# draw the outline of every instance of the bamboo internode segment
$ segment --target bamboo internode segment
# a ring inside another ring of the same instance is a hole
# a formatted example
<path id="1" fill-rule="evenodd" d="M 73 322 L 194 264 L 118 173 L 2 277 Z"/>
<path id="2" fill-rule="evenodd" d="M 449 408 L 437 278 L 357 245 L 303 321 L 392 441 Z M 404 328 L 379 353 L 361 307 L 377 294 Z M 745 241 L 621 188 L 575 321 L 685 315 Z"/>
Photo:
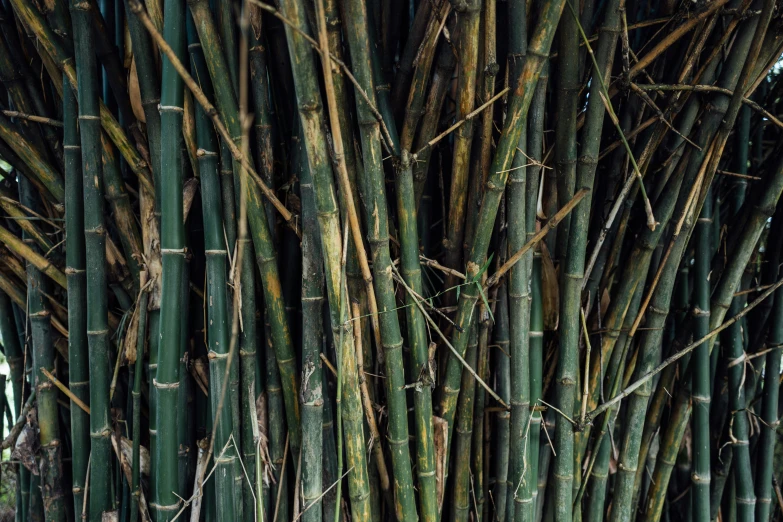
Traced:
<path id="1" fill-rule="evenodd" d="M 9 365 L 0 374 L 0 432 L 4 432 L 0 516 L 13 509 L 19 520 L 238 521 L 490 522 L 783 521 L 783 453 L 778 439 L 783 331 L 783 125 L 781 121 L 783 17 L 774 0 L 606 0 L 280 0 L 123 0 L 0 1 L 0 358 Z"/>

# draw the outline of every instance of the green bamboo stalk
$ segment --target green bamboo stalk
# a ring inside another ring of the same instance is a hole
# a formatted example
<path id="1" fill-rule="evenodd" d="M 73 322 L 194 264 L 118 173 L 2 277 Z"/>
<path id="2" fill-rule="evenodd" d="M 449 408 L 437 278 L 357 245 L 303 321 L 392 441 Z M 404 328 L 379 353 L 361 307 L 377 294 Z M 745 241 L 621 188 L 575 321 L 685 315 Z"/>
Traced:
<path id="1" fill-rule="evenodd" d="M 758 198 L 753 207 L 749 208 L 742 228 L 736 240 L 731 242 L 735 245 L 733 252 L 712 294 L 710 312 L 710 330 L 714 329 L 723 322 L 748 261 L 755 250 L 755 247 L 767 221 L 774 213 L 775 207 L 783 189 L 783 162 L 779 162 L 766 178 L 764 186 L 754 196 Z M 714 337 L 710 342 L 714 344 Z"/>
<path id="2" fill-rule="evenodd" d="M 543 317 L 542 272 L 541 247 L 534 251 L 529 273 L 531 300 L 529 335 L 529 376 L 531 416 L 528 440 L 528 458 L 530 469 L 530 481 L 536 480 L 525 493 L 531 495 L 532 511 L 534 521 L 537 508 L 538 487 L 539 444 L 542 421 L 541 406 L 538 401 L 542 398 L 543 348 L 544 322 Z M 542 162 L 543 158 L 544 125 L 549 64 L 545 61 L 536 87 L 529 114 L 526 150 L 532 161 Z M 543 169 L 540 165 L 534 165 L 527 168 L 526 197 L 525 201 L 527 241 L 531 241 L 536 233 L 538 195 Z"/>
<path id="3" fill-rule="evenodd" d="M 372 276 L 366 257 L 366 252 L 360 252 L 356 245 L 362 242 L 361 250 L 364 250 L 361 234 L 361 217 L 357 209 L 363 208 L 360 196 L 364 191 L 360 165 L 356 160 L 356 150 L 351 108 L 350 92 L 343 69 L 339 69 L 331 73 L 331 89 L 327 88 L 327 101 L 330 113 L 330 125 L 339 125 L 339 131 L 333 127 L 334 152 L 333 157 L 337 162 L 338 185 L 347 196 L 349 187 L 352 198 L 353 209 L 346 198 L 341 198 L 341 210 L 346 213 L 354 240 L 348 243 L 346 274 L 349 295 L 358 302 L 361 316 L 359 323 L 362 338 L 355 340 L 363 349 L 362 361 L 364 373 L 373 373 L 375 369 L 371 338 L 371 333 L 375 335 L 376 344 L 380 346 L 377 307 L 371 285 Z M 374 458 L 368 461 L 368 471 L 370 479 L 371 503 L 374 509 L 372 518 L 379 519 L 381 507 L 379 499 L 380 490 L 389 498 L 390 484 L 387 468 L 382 452 L 381 441 L 376 439 L 373 450 Z M 343 44 L 342 23 L 337 0 L 327 0 L 323 8 L 327 25 L 326 32 L 329 50 L 334 58 L 343 59 Z M 375 395 L 376 390 L 372 385 L 366 388 L 371 401 Z M 334 92 L 334 103 L 328 100 Z M 347 185 L 342 172 L 344 165 Z M 341 142 L 338 153 L 338 133 Z M 323 43 L 323 35 L 319 33 L 319 39 Z M 324 78 L 327 82 L 327 73 L 325 69 Z M 335 123 L 333 113 L 337 114 Z"/>
<path id="4" fill-rule="evenodd" d="M 224 55 L 229 71 L 231 84 L 233 85 L 235 95 L 238 99 L 240 92 L 239 81 L 239 58 L 237 50 L 238 48 L 237 44 L 238 38 L 235 33 L 235 19 L 234 6 L 227 2 L 218 2 L 215 6 L 215 12 Z"/>
<path id="5" fill-rule="evenodd" d="M 338 459 L 342 463 L 340 423 L 345 436 L 345 446 L 348 466 L 351 470 L 348 476 L 349 493 L 353 516 L 358 519 L 371 520 L 370 494 L 364 443 L 363 420 L 353 339 L 350 325 L 346 323 L 349 316 L 349 308 L 345 302 L 341 264 L 342 254 L 342 236 L 328 153 L 322 129 L 323 121 L 316 69 L 312 58 L 310 45 L 296 28 L 306 34 L 310 33 L 303 4 L 300 0 L 290 0 L 283 3 L 283 13 L 290 23 L 286 28 L 286 34 L 296 90 L 298 107 L 309 167 L 312 173 L 325 267 L 327 293 L 333 334 L 338 354 L 338 430 Z M 339 514 L 339 494 L 340 486 L 338 482 L 338 495 L 335 516 Z"/>
<path id="6" fill-rule="evenodd" d="M 634 505 L 633 499 L 634 495 L 633 489 L 636 481 L 636 474 L 640 463 L 639 459 L 640 449 L 649 400 L 652 393 L 652 383 L 648 381 L 634 392 L 629 401 L 623 420 L 623 440 L 621 448 L 610 519 L 614 521 L 625 520 L 632 516 Z M 675 280 L 679 267 L 678 263 L 668 262 L 661 274 L 659 283 L 652 297 L 647 312 L 647 321 L 637 352 L 637 358 L 633 375 L 638 378 L 647 374 L 661 358 L 662 344 L 665 323 L 668 312 Z M 681 242 L 671 255 L 676 259 L 680 258 L 686 242 Z M 632 313 L 627 316 L 633 322 L 640 307 L 636 303 L 635 310 L 631 309 Z M 707 483 L 706 498 L 709 503 L 709 487 Z M 639 288 L 636 293 L 642 294 L 645 289 Z M 627 343 L 632 339 L 630 331 Z M 708 504 L 705 508 L 708 515 L 709 509 Z M 707 364 L 705 370 L 710 371 Z"/>
<path id="7" fill-rule="evenodd" d="M 230 345 L 231 323 L 227 290 L 228 258 L 224 235 L 221 189 L 218 172 L 218 144 L 211 122 L 200 105 L 195 112 L 199 170 L 200 177 L 206 260 L 206 285 L 208 353 L 210 368 L 210 389 L 211 413 L 214 419 L 219 408 L 223 406 L 215 431 L 214 449 L 216 455 L 224 453 L 215 459 L 217 466 L 215 480 L 217 512 L 236 521 L 238 507 L 235 503 L 234 467 L 236 463 L 236 452 L 233 446 L 223 453 L 234 427 L 227 405 L 220 404 L 226 373 Z M 191 67 L 200 79 L 200 86 L 208 96 L 212 97 L 212 84 L 208 75 L 204 56 L 192 26 L 188 24 L 188 33 Z"/>
<path id="8" fill-rule="evenodd" d="M 13 402 L 14 418 L 18 418 L 22 410 L 22 397 L 24 390 L 24 371 L 23 367 L 25 359 L 20 342 L 15 320 L 12 301 L 4 291 L 0 291 L 0 335 L 3 341 L 3 347 L 9 367 L 13 394 Z M 27 475 L 29 471 L 21 464 L 16 467 L 17 473 L 16 502 L 16 512 L 20 520 L 25 520 L 27 509 L 27 498 L 29 494 L 27 487 Z"/>
<path id="9" fill-rule="evenodd" d="M 89 353 L 91 459 L 93 463 L 100 462 L 108 464 L 111 460 L 109 401 L 108 391 L 110 378 L 105 259 L 105 235 L 102 172 L 100 160 L 101 148 L 97 66 L 93 50 L 89 13 L 80 2 L 72 1 L 71 6 L 76 55 L 76 67 L 78 79 L 79 124 L 82 150 L 82 170 L 84 193 L 84 229 L 86 253 L 87 295 L 87 334 Z M 90 469 L 89 520 L 97 522 L 101 520 L 104 512 L 112 512 L 111 483 L 111 467 L 94 465 Z"/>
<path id="10" fill-rule="evenodd" d="M 738 322 L 730 326 L 722 336 L 727 360 L 729 421 L 732 450 L 732 474 L 734 481 L 734 494 L 736 505 L 736 520 L 743 522 L 752 521 L 755 517 L 755 497 L 749 445 L 749 423 L 745 393 L 745 378 L 747 369 L 745 359 L 745 339 L 743 324 Z M 730 183 L 733 188 L 728 211 L 730 219 L 742 224 L 742 208 L 745 201 L 747 183 L 743 178 Z M 732 297 L 729 313 L 733 316 L 743 309 L 746 302 L 746 295 Z M 739 289 L 748 284 L 747 268 L 743 267 Z M 694 380 L 701 370 L 694 365 L 693 374 Z M 701 362 L 693 359 L 695 365 Z M 733 272 L 722 274 L 730 276 Z"/>
<path id="11" fill-rule="evenodd" d="M 29 473 L 29 498 L 28 519 L 32 522 L 45 522 L 45 515 L 41 490 L 42 485 L 40 475 Z"/>
<path id="12" fill-rule="evenodd" d="M 490 452 L 491 444 L 490 417 L 486 415 L 487 391 L 477 387 L 476 392 L 473 420 L 474 428 L 471 453 L 475 515 L 478 521 L 489 520 L 490 504 L 487 500 L 489 493 Z M 499 69 L 496 57 L 496 2 L 492 0 L 484 2 L 480 26 L 482 47 L 478 65 L 481 71 L 477 97 L 477 101 L 490 99 L 494 92 L 497 73 Z M 489 108 L 481 116 L 478 136 L 476 140 L 477 153 L 471 157 L 468 209 L 480 207 L 481 190 L 486 178 L 491 160 L 493 122 L 493 111 Z M 482 320 L 479 327 L 477 373 L 483 381 L 488 381 L 490 360 L 489 347 L 495 307 L 494 302 L 490 309 L 482 307 Z M 476 221 L 473 214 L 466 224 L 466 243 L 472 243 Z M 492 301 L 497 297 L 498 289 L 492 289 Z M 506 238 L 500 235 L 501 244 Z M 504 257 L 500 255 L 498 262 Z"/>
<path id="13" fill-rule="evenodd" d="M 653 480 L 655 484 L 648 503 L 646 516 L 650 519 L 656 519 L 660 514 L 663 504 L 662 496 L 666 488 L 665 483 L 662 488 L 657 482 L 662 481 L 667 484 L 674 461 L 674 457 L 666 454 L 663 458 L 659 458 L 656 467 Z M 746 29 L 739 41 L 740 45 L 732 48 L 733 53 L 729 56 L 730 62 L 724 69 L 719 82 L 725 85 L 733 85 L 737 80 L 740 68 L 739 64 L 745 59 L 745 55 L 733 54 L 746 51 L 750 43 L 750 37 L 755 27 L 752 20 L 746 23 Z M 715 130 L 718 116 L 724 116 L 728 106 L 728 99 L 719 97 L 711 107 L 711 112 L 707 113 L 708 118 L 715 118 L 710 125 L 703 124 L 700 128 L 700 134 L 698 141 L 705 148 L 709 145 Z M 701 167 L 705 152 L 691 153 L 687 167 L 685 186 L 690 186 Z M 671 443 L 683 435 L 684 426 L 671 425 L 665 439 Z M 678 402 L 676 408 L 678 422 L 687 422 L 690 406 Z M 684 208 L 686 198 L 683 194 L 678 204 L 678 208 Z M 690 234 L 686 233 L 678 236 L 677 241 L 686 241 Z M 678 394 L 678 401 L 684 400 Z M 712 317 L 710 323 L 712 325 Z"/>
<path id="14" fill-rule="evenodd" d="M 183 217 L 183 168 L 181 150 L 184 88 L 182 80 L 168 57 L 164 55 L 163 62 L 161 97 L 161 231 L 162 278 L 161 297 L 160 330 L 156 379 L 154 383 L 157 394 L 157 488 L 155 509 L 157 522 L 173 519 L 180 507 L 178 471 L 178 410 L 180 387 L 181 316 L 183 312 L 183 294 L 182 289 L 185 266 L 185 243 Z M 185 55 L 185 10 L 179 1 L 166 0 L 164 9 L 166 24 L 164 37 L 180 61 Z"/>
<path id="15" fill-rule="evenodd" d="M 252 521 L 257 508 L 254 504 L 253 484 L 256 480 L 255 467 L 250 464 L 256 460 L 257 428 L 257 418 L 255 402 L 256 363 L 258 355 L 258 344 L 256 292 L 256 279 L 252 258 L 247 255 L 242 257 L 241 296 L 242 331 L 239 366 L 233 365 L 232 372 L 232 408 L 237 410 L 234 419 L 234 440 L 241 449 L 244 460 L 236 463 L 235 468 L 236 491 L 242 500 L 242 514 L 245 520 Z M 249 65 L 250 27 L 248 6 L 244 6 L 240 19 L 240 68 L 243 72 L 239 76 L 240 117 L 247 118 L 249 114 L 248 71 Z M 262 151 L 268 159 L 262 170 L 271 187 L 275 185 L 270 168 L 272 157 L 271 148 Z M 268 222 L 273 224 L 272 231 L 274 235 L 275 208 L 268 200 L 265 204 Z M 250 156 L 249 132 L 242 137 L 243 155 Z M 252 242 L 243 231 L 245 253 L 252 251 Z M 243 181 L 240 185 L 237 201 L 241 201 L 241 194 L 246 188 Z M 240 216 L 244 217 L 241 230 L 247 230 L 247 217 L 240 212 Z M 232 33 L 226 32 L 226 39 L 233 38 Z M 292 249 L 296 247 L 295 241 L 291 241 Z"/>
<path id="16" fill-rule="evenodd" d="M 693 462 L 691 507 L 694 520 L 709 520 L 710 484 L 711 480 L 710 471 L 710 403 L 711 399 L 709 349 L 709 345 L 705 342 L 695 350 L 692 359 L 694 364 L 693 369 L 692 397 L 693 405 Z M 712 197 L 707 197 L 696 225 L 693 304 L 694 312 L 694 338 L 700 338 L 709 333 L 709 297 L 710 289 L 709 278 L 713 251 L 711 238 L 712 230 Z"/>
<path id="17" fill-rule="evenodd" d="M 539 22 L 529 42 L 528 56 L 512 96 L 504 128 L 497 146 L 488 178 L 476 229 L 475 239 L 471 247 L 467 269 L 467 277 L 475 278 L 485 260 L 492 230 L 499 205 L 522 129 L 519 123 L 525 120 L 534 93 L 533 84 L 537 81 L 544 59 L 548 54 L 556 26 L 565 3 L 559 0 L 552 0 L 544 3 L 541 7 Z M 462 357 L 467 346 L 468 330 L 478 296 L 478 285 L 467 285 L 461 293 L 455 322 L 460 327 L 453 334 L 452 344 Z M 450 358 L 441 390 L 440 410 L 442 416 L 450 425 L 453 421 L 462 369 L 461 363 L 455 358 Z"/>
<path id="18" fill-rule="evenodd" d="M 388 219 L 380 141 L 380 125 L 366 103 L 357 96 L 356 101 L 364 165 L 368 234 L 373 263 L 375 294 L 378 304 L 381 340 L 383 347 L 386 376 L 386 386 L 389 417 L 389 432 L 388 439 L 391 452 L 395 491 L 395 507 L 398 520 L 417 520 L 410 459 L 408 448 L 408 425 L 404 369 L 402 354 L 402 340 L 397 313 L 384 313 L 396 309 L 388 236 Z M 376 99 L 372 71 L 372 59 L 368 33 L 367 11 L 363 2 L 351 0 L 343 4 L 344 19 L 354 72 L 360 87 L 367 93 L 371 104 L 375 104 Z M 408 235 L 416 232 L 416 221 L 413 215 L 406 225 Z M 418 248 L 418 242 L 411 244 L 408 248 Z M 409 266 L 413 269 L 412 263 L 418 262 L 417 255 Z"/>
<path id="19" fill-rule="evenodd" d="M 555 102 L 555 109 L 557 116 L 555 124 L 555 163 L 557 171 L 557 197 L 558 207 L 562 207 L 574 195 L 577 175 L 577 133 L 576 116 L 579 90 L 581 86 L 578 73 L 579 21 L 569 8 L 565 16 L 561 18 L 558 33 L 558 57 L 556 70 L 558 90 Z M 576 307 L 567 288 L 570 277 L 566 276 L 563 280 L 567 287 L 563 290 L 561 331 L 569 336 L 564 344 L 567 350 L 573 351 L 572 347 L 578 345 L 579 328 L 575 326 L 578 322 L 578 315 L 574 311 Z M 556 248 L 552 255 L 571 272 L 573 260 L 567 260 L 571 251 L 569 245 L 571 236 L 569 232 L 572 216 L 567 216 L 557 231 Z M 600 82 L 596 82 L 597 92 L 600 92 Z M 564 461 L 556 456 L 555 462 Z M 588 210 L 584 212 L 589 212 L 590 205 L 584 205 Z M 593 99 L 599 103 L 600 96 Z M 577 322 L 572 322 L 574 317 L 577 317 Z"/>
<path id="20" fill-rule="evenodd" d="M 755 507 L 756 501 L 753 483 L 753 470 L 750 459 L 749 438 L 749 423 L 744 383 L 745 367 L 744 337 L 741 323 L 737 322 L 730 326 L 723 338 L 728 338 L 726 349 L 727 361 L 729 365 L 728 374 L 728 388 L 732 444 L 732 468 L 735 485 L 736 519 L 740 521 L 752 521 L 755 517 Z M 744 307 L 745 301 L 742 297 L 735 297 L 729 311 L 733 314 L 738 312 Z"/>
<path id="21" fill-rule="evenodd" d="M 44 516 L 47 522 L 64 521 L 66 516 L 63 490 L 62 443 L 59 431 L 57 396 L 57 390 L 43 373 L 55 371 L 55 354 L 51 332 L 51 313 L 46 307 L 46 295 L 49 290 L 46 280 L 33 264 L 27 263 L 27 285 L 28 289 L 27 312 L 31 327 L 32 337 L 32 355 L 33 381 L 37 396 L 38 437 L 41 445 L 41 454 L 38 460 L 38 472 L 40 476 L 41 497 Z M 20 202 L 28 208 L 34 209 L 39 207 L 31 183 L 22 176 L 19 180 Z"/>
<path id="22" fill-rule="evenodd" d="M 681 440 L 687 427 L 691 411 L 690 390 L 687 385 L 680 385 L 671 409 L 668 426 L 660 440 L 660 449 L 656 460 L 656 464 L 651 481 L 651 486 L 647 496 L 647 504 L 644 510 L 643 520 L 652 522 L 660 519 L 664 507 L 665 491 L 669 483 L 672 470 L 675 464 Z"/>
<path id="23" fill-rule="evenodd" d="M 668 390 L 672 389 L 677 368 L 675 364 L 664 370 L 656 387 L 648 408 L 647 419 L 644 425 L 639 455 L 639 460 L 634 488 L 635 494 L 634 506 L 639 505 L 639 499 L 644 497 L 642 490 L 644 478 L 647 470 L 647 462 L 651 444 L 660 427 L 665 408 L 669 401 L 670 397 Z M 689 319 L 690 302 L 689 281 L 689 261 L 681 262 L 676 282 L 673 307 L 674 317 L 673 333 L 676 335 L 677 330 L 682 328 L 684 323 Z M 675 337 L 670 353 L 678 351 L 681 347 L 677 342 Z M 655 469 L 655 462 L 650 461 L 650 469 Z"/>
<path id="24" fill-rule="evenodd" d="M 63 90 L 65 176 L 66 188 L 66 273 L 68 289 L 68 322 L 69 388 L 73 394 L 89 405 L 89 378 L 87 340 L 87 326 L 84 305 L 87 299 L 86 290 L 85 251 L 82 166 L 81 149 L 77 125 L 78 110 L 75 93 L 65 83 Z M 89 416 L 71 402 L 71 446 L 74 519 L 81 519 L 90 440 Z"/>
<path id="25" fill-rule="evenodd" d="M 453 497 L 453 504 L 450 511 L 452 521 L 467 521 L 469 517 L 472 503 L 470 478 L 470 459 L 473 425 L 473 406 L 475 394 L 475 380 L 469 372 L 465 371 L 462 376 L 461 388 L 462 392 L 459 397 L 454 446 L 457 457 L 454 462 L 454 472 L 452 485 Z M 465 357 L 466 362 L 475 370 L 477 361 L 478 331 L 478 324 L 474 324 Z"/>
<path id="26" fill-rule="evenodd" d="M 661 236 L 677 205 L 684 206 L 690 190 L 679 191 L 681 186 L 691 186 L 694 180 L 683 181 L 683 169 L 679 169 L 669 181 L 664 191 L 656 202 L 654 214 L 659 221 L 655 231 L 647 229 L 642 231 L 634 244 L 633 248 L 622 268 L 622 273 L 613 291 L 615 297 L 610 304 L 603 321 L 604 327 L 607 331 L 602 335 L 601 354 L 591 359 L 591 375 L 607 375 L 607 366 L 613 358 L 624 321 L 627 316 L 635 292 L 648 272 L 654 248 L 660 240 Z M 587 409 L 592 410 L 597 402 L 600 394 L 600 382 L 596 378 L 590 387 L 587 403 Z M 683 234 L 678 237 L 683 240 L 687 238 L 688 234 Z M 584 445 L 579 449 L 580 453 L 584 451 Z M 610 383 L 613 378 L 610 374 Z"/>
<path id="27" fill-rule="evenodd" d="M 233 257 L 237 241 L 237 218 L 234 182 L 233 160 L 228 145 L 221 140 L 220 145 L 220 172 L 223 220 L 226 238 L 227 248 L 229 255 Z"/>
<path id="28" fill-rule="evenodd" d="M 530 299 L 530 270 L 533 252 L 531 250 L 511 271 L 508 280 L 510 380 L 511 402 L 509 480 L 512 504 L 507 506 L 507 519 L 519 522 L 532 520 L 532 490 L 535 484 L 526 465 L 529 460 L 530 380 L 529 359 Z M 527 119 L 519 121 L 522 130 L 508 177 L 507 192 L 508 250 L 512 253 L 523 247 L 527 239 L 527 171 L 525 166 L 528 162 L 524 152 L 527 147 Z M 508 66 L 510 79 L 518 77 L 526 60 L 527 48 L 527 24 L 516 22 L 527 19 L 527 12 L 524 0 L 509 3 L 509 43 Z"/>
<path id="29" fill-rule="evenodd" d="M 497 415 L 494 427 L 496 451 L 493 452 L 495 482 L 492 495 L 494 502 L 494 519 L 502 522 L 506 521 L 506 507 L 508 500 L 508 473 L 509 439 L 510 434 L 509 429 L 510 413 L 506 411 L 500 411 Z M 497 345 L 496 349 L 495 370 L 496 390 L 501 398 L 507 403 L 510 401 L 510 369 L 508 352 L 509 338 L 509 322 L 506 284 L 501 283 L 497 296 L 496 313 L 497 322 L 494 331 L 494 345 Z"/>
<path id="30" fill-rule="evenodd" d="M 133 372 L 132 407 L 133 411 L 132 424 L 132 453 L 131 460 L 132 478 L 130 487 L 133 498 L 130 509 L 130 522 L 136 522 L 141 503 L 142 492 L 140 483 L 141 471 L 140 453 L 141 439 L 141 401 L 143 370 L 144 350 L 146 343 L 148 289 L 146 289 L 148 280 L 146 271 L 142 270 L 139 281 L 141 286 L 141 290 L 138 301 L 137 310 L 138 315 L 136 357 Z"/>
<path id="31" fill-rule="evenodd" d="M 412 375 L 416 375 L 417 383 L 413 397 L 416 422 L 416 438 L 417 470 L 421 518 L 426 522 L 435 522 L 438 517 L 438 501 L 435 471 L 432 411 L 431 377 L 429 367 L 429 348 L 425 321 L 411 294 L 406 292 L 406 319 L 408 327 L 408 342 L 412 352 Z M 422 52 L 420 65 L 414 76 L 401 139 L 402 154 L 396 178 L 397 211 L 399 222 L 399 235 L 401 243 L 402 275 L 406 283 L 412 290 L 420 295 L 424 294 L 419 257 L 419 243 L 414 181 L 409 152 L 413 139 L 417 118 L 415 106 L 423 104 L 424 90 L 437 38 L 429 37 L 427 41 L 430 45 Z"/>
<path id="32" fill-rule="evenodd" d="M 293 455 L 298 455 L 300 444 L 300 435 L 297 370 L 295 354 L 285 311 L 274 246 L 267 217 L 259 188 L 255 183 L 245 183 L 245 201 L 238 206 L 247 205 L 247 218 L 253 243 L 256 263 L 259 269 L 264 290 L 264 297 L 269 316 L 273 343 L 283 385 L 282 389 L 286 406 L 285 411 L 291 436 L 290 443 Z M 237 102 L 223 56 L 216 27 L 205 0 L 187 0 L 193 17 L 213 84 L 218 110 L 235 145 L 239 146 L 242 135 Z M 248 174 L 236 159 L 233 163 L 235 178 L 242 178 Z M 242 278 L 249 281 L 252 276 L 246 264 L 242 268 Z M 235 198 L 239 204 L 239 187 L 235 185 Z"/>
<path id="33" fill-rule="evenodd" d="M 770 317 L 772 322 L 766 344 L 766 348 L 771 350 L 766 356 L 766 360 L 761 410 L 761 432 L 757 448 L 757 459 L 755 479 L 755 488 L 756 504 L 755 519 L 759 522 L 767 522 L 770 518 L 772 510 L 772 487 L 775 444 L 776 440 L 775 431 L 779 423 L 778 409 L 780 381 L 781 347 L 783 343 L 783 294 L 778 290 L 775 295 L 774 304 Z"/>
<path id="34" fill-rule="evenodd" d="M 328 394 L 323 392 L 324 384 L 322 364 L 320 357 L 323 335 L 323 293 L 324 277 L 315 198 L 312 176 L 306 162 L 306 157 L 300 153 L 302 162 L 300 191 L 302 199 L 302 308 L 303 324 L 302 347 L 302 453 L 302 497 L 305 510 L 302 514 L 303 522 L 318 522 L 322 521 L 321 497 L 323 486 L 323 466 L 322 462 L 324 453 L 323 432 L 324 400 L 328 400 Z"/>
<path id="35" fill-rule="evenodd" d="M 2 337 L 4 354 L 9 365 L 11 382 L 13 395 L 13 406 L 14 418 L 18 417 L 21 411 L 22 405 L 22 397 L 24 385 L 23 379 L 24 375 L 22 368 L 24 358 L 24 354 L 19 343 L 19 339 L 13 313 L 12 303 L 8 296 L 5 292 L 0 292 L 0 336 Z"/>
<path id="36" fill-rule="evenodd" d="M 324 461 L 323 468 L 323 477 L 322 484 L 328 484 L 327 488 L 338 480 L 337 470 L 336 447 L 333 416 L 332 403 L 329 393 L 324 394 L 323 422 L 322 424 Z M 327 492 L 325 492 L 322 499 L 323 513 L 323 519 L 329 521 L 335 520 L 336 509 L 338 500 L 336 488 L 332 488 Z M 325 368 L 322 368 L 322 382 L 326 384 L 328 381 Z"/>
<path id="37" fill-rule="evenodd" d="M 472 435 L 471 448 L 471 475 L 473 479 L 471 488 L 473 492 L 474 515 L 477 521 L 489 520 L 489 508 L 487 500 L 489 493 L 489 451 L 491 435 L 489 428 L 486 406 L 487 394 L 485 388 L 477 387 L 475 392 L 473 418 L 472 423 L 475 428 Z M 485 383 L 489 378 L 489 343 L 491 332 L 491 322 L 488 313 L 484 313 L 480 327 L 478 343 L 478 355 L 476 367 L 476 373 Z"/>
<path id="38" fill-rule="evenodd" d="M 272 461 L 275 483 L 271 489 L 272 510 L 271 520 L 286 520 L 290 519 L 288 497 L 290 468 L 287 472 L 284 470 L 287 447 L 290 443 L 290 437 L 287 444 L 284 404 L 280 374 L 272 341 L 269 314 L 265 311 L 266 353 L 266 391 L 268 399 L 269 421 L 269 455 Z"/>

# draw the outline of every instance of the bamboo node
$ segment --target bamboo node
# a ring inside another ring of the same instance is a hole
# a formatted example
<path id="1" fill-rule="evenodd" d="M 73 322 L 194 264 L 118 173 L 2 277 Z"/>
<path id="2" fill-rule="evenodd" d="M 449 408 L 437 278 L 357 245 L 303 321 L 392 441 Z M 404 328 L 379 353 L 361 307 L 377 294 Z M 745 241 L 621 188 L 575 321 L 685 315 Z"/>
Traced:
<path id="1" fill-rule="evenodd" d="M 698 395 L 693 394 L 691 397 L 693 402 L 696 402 L 702 404 L 710 404 L 711 400 L 712 399 L 708 396 L 704 396 Z"/>
<path id="2" fill-rule="evenodd" d="M 187 248 L 177 249 L 173 249 L 161 248 L 161 254 L 180 255 L 185 256 L 187 252 Z"/>
<path id="3" fill-rule="evenodd" d="M 158 108 L 159 112 L 173 112 L 184 113 L 184 108 L 176 106 L 168 106 L 160 105 L 159 103 Z"/>
<path id="4" fill-rule="evenodd" d="M 692 472 L 691 478 L 692 482 L 696 483 L 697 484 L 709 484 L 711 481 L 711 477 L 708 471 L 704 476 L 694 472 L 693 474 Z"/>
<path id="5" fill-rule="evenodd" d="M 400 446 L 403 445 L 407 445 L 409 441 L 408 438 L 402 439 L 396 439 L 398 440 L 392 439 L 393 438 L 387 436 L 387 440 L 390 445 Z"/>
<path id="6" fill-rule="evenodd" d="M 694 307 L 693 312 L 693 316 L 696 317 L 710 317 L 710 311 L 708 310 L 702 310 L 698 307 Z"/>
<path id="7" fill-rule="evenodd" d="M 154 377 L 153 382 L 155 388 L 160 389 L 176 389 L 178 388 L 180 383 L 179 382 L 169 383 L 159 383 L 157 379 L 155 378 Z"/>
<path id="8" fill-rule="evenodd" d="M 159 511 L 177 511 L 180 507 L 181 501 L 178 501 L 177 503 L 169 505 L 164 505 L 152 503 L 148 504 L 153 507 Z M 214 460 L 218 460 L 216 457 Z"/>

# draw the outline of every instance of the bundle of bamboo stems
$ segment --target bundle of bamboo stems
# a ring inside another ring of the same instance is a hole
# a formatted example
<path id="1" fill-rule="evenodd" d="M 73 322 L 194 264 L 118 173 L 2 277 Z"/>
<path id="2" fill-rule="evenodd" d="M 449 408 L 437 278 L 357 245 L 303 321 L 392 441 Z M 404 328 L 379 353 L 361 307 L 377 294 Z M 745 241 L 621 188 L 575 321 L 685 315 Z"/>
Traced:
<path id="1" fill-rule="evenodd" d="M 777 116 L 783 93 L 783 14 L 773 0 L 642 1 L 628 0 L 165 0 L 2 0 L 0 7 L 0 343 L 10 373 L 0 378 L 0 449 L 0 518 L 13 511 L 17 521 L 360 521 L 488 522 L 783 521 L 783 444 L 778 444 L 783 346 L 783 123 Z"/>

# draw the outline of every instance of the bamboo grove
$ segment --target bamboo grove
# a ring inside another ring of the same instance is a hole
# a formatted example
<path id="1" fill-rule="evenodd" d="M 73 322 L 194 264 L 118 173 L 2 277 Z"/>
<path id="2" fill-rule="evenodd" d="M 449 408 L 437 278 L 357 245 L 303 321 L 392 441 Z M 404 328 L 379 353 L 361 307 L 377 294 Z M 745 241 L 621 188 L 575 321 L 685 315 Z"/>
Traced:
<path id="1" fill-rule="evenodd" d="M 0 363 L 0 520 L 61 522 L 214 521 L 500 522 L 783 521 L 783 455 L 779 407 L 783 338 L 783 74 L 783 11 L 775 0 L 1 0 L 0 6 Z"/>

